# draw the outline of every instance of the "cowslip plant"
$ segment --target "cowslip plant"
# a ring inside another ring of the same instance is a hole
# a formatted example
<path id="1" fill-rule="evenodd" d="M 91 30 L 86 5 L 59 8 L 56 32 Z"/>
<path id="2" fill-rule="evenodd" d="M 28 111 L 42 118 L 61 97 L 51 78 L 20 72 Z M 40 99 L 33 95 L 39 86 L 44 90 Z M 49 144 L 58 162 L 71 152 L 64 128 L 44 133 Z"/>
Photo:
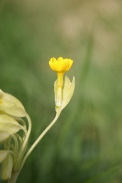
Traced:
<path id="1" fill-rule="evenodd" d="M 57 79 L 54 83 L 55 105 L 56 114 L 54 119 L 40 135 L 35 141 L 29 149 L 28 148 L 28 142 L 31 131 L 32 125 L 31 120 L 24 107 L 20 101 L 13 96 L 0 90 L 0 148 L 1 146 L 0 153 L 1 178 L 4 180 L 8 181 L 8 183 L 15 183 L 20 172 L 26 160 L 33 150 L 43 137 L 48 131 L 55 123 L 59 117 L 61 113 L 61 112 L 66 106 L 69 102 L 74 92 L 75 86 L 75 78 L 73 77 L 72 83 L 66 75 L 64 79 L 64 73 L 70 69 L 73 63 L 73 60 L 65 58 L 59 57 L 58 59 L 54 58 L 50 58 L 49 64 L 50 68 L 57 73 Z"/>

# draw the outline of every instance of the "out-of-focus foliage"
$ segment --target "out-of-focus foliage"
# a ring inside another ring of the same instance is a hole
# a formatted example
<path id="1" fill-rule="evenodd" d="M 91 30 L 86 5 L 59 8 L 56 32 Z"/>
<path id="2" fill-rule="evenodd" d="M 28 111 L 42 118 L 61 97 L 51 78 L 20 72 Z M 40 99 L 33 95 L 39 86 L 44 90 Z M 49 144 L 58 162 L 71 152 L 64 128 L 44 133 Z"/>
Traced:
<path id="1" fill-rule="evenodd" d="M 122 183 L 122 79 L 122 23 L 121 19 L 122 15 L 122 2 L 119 0 L 90 0 L 84 1 L 76 0 L 48 1 L 30 0 L 12 1 L 2 0 L 0 2 L 0 88 L 4 91 L 13 95 L 20 99 L 24 105 L 32 120 L 33 128 L 30 140 L 31 145 L 37 137 L 54 117 L 54 102 L 53 83 L 56 78 L 54 73 L 50 71 L 48 64 L 49 59 L 54 56 L 57 57 L 61 56 L 73 59 L 75 61 L 71 71 L 67 74 L 71 76 L 75 74 L 76 80 L 76 88 L 75 93 L 71 102 L 63 112 L 58 122 L 44 138 L 31 155 L 25 165 L 18 179 L 18 183 L 23 182 L 38 183 L 42 182 L 47 183 L 57 183 L 68 182 L 73 183 L 77 182 L 88 183 Z"/>

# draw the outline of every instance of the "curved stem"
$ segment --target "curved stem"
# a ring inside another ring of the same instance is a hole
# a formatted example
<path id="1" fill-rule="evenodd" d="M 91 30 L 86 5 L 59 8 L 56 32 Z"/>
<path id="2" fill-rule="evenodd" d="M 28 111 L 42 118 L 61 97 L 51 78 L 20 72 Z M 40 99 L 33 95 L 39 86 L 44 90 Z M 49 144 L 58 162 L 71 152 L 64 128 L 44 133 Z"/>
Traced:
<path id="1" fill-rule="evenodd" d="M 24 151 L 28 141 L 28 139 L 30 135 L 31 131 L 31 125 L 32 127 L 31 122 L 31 120 L 28 114 L 27 113 L 26 117 L 28 121 L 28 129 L 26 137 L 22 147 L 21 152 L 23 152 Z"/>
<path id="2" fill-rule="evenodd" d="M 30 154 L 34 149 L 36 146 L 44 136 L 49 130 L 50 128 L 51 130 L 51 128 L 55 123 L 59 117 L 61 112 L 60 110 L 58 113 L 57 111 L 55 118 L 54 119 L 47 127 L 36 140 L 30 148 L 24 157 L 23 162 L 22 160 L 22 164 L 20 170 L 21 170 L 26 160 Z"/>

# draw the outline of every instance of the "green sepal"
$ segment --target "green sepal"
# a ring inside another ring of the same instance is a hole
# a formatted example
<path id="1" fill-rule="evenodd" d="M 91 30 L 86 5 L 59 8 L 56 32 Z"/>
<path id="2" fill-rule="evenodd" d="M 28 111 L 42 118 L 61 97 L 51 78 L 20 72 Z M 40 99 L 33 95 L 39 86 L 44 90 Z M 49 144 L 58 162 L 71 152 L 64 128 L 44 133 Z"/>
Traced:
<path id="1" fill-rule="evenodd" d="M 7 156 L 2 163 L 2 178 L 3 180 L 7 180 L 11 178 L 11 175 L 13 167 L 13 158 L 11 153 L 9 152 Z"/>
<path id="2" fill-rule="evenodd" d="M 73 77 L 72 83 L 66 75 L 64 82 L 63 95 L 63 99 L 61 107 L 61 110 L 66 107 L 67 103 L 68 104 L 72 97 L 74 92 L 75 86 L 75 77 Z"/>
<path id="3" fill-rule="evenodd" d="M 54 84 L 55 101 L 55 102 L 57 105 L 57 100 L 58 102 L 61 98 L 62 99 L 61 104 L 60 106 L 56 105 L 56 109 L 56 112 L 60 111 L 64 108 L 65 108 L 67 104 L 68 104 L 72 97 L 74 92 L 75 86 L 75 77 L 73 77 L 72 83 L 66 75 L 64 81 L 64 86 L 63 86 L 61 95 L 63 96 L 60 96 L 59 93 L 59 89 L 61 88 L 58 88 L 58 81 L 56 80 Z"/>

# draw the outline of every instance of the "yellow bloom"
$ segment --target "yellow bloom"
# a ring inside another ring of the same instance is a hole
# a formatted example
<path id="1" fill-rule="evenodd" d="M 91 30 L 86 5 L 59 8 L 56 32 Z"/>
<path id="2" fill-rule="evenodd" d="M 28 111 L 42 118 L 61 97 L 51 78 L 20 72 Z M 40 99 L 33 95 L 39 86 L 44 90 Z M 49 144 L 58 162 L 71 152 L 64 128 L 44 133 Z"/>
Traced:
<path id="1" fill-rule="evenodd" d="M 52 70 L 56 72 L 57 72 L 58 80 L 58 85 L 59 87 L 63 87 L 63 78 L 64 72 L 68 71 L 71 67 L 73 63 L 73 60 L 65 58 L 64 60 L 62 57 L 59 57 L 56 61 L 56 57 L 55 59 L 54 57 L 50 59 L 49 64 Z"/>
<path id="2" fill-rule="evenodd" d="M 63 73 L 69 70 L 71 67 L 73 63 L 73 60 L 65 58 L 64 60 L 62 57 L 60 57 L 57 59 L 53 57 L 53 58 L 50 59 L 49 64 L 52 70 L 58 73 Z"/>
<path id="3" fill-rule="evenodd" d="M 64 83 L 63 79 L 64 73 L 70 69 L 73 63 L 73 60 L 67 58 L 63 59 L 64 58 L 60 57 L 57 59 L 53 57 L 53 58 L 50 59 L 49 64 L 52 70 L 56 72 L 57 72 L 57 80 L 54 86 L 55 95 L 55 99 L 56 107 L 60 107 L 62 109 L 65 107 L 61 107 L 64 101 L 63 102 L 64 97 L 65 99 L 63 91 L 65 91 L 64 87 Z M 66 83 L 70 83 L 66 80 L 68 79 L 65 80 L 65 88 L 66 88 L 68 84 L 66 84 Z M 74 86 L 72 92 L 72 94 L 74 90 Z M 74 84 L 74 79 L 73 81 L 73 86 Z M 70 97 L 69 97 L 70 99 L 72 98 Z M 70 91 L 70 86 L 69 89 Z M 65 93 L 67 93 L 66 91 Z M 72 96 L 71 94 L 70 96 Z"/>

